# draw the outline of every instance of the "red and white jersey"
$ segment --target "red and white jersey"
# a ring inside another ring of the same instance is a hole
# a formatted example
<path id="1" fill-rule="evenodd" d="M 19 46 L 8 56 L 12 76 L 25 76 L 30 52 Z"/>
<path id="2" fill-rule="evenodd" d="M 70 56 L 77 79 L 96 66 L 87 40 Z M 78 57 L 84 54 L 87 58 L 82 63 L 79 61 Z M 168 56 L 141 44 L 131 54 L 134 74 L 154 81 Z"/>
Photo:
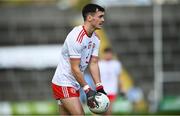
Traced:
<path id="1" fill-rule="evenodd" d="M 104 60 L 100 60 L 99 63 L 99 67 L 100 71 L 101 79 L 104 89 L 107 93 L 109 95 L 116 95 L 118 92 L 118 82 L 119 76 L 121 72 L 122 69 L 121 64 L 118 60 L 112 60 L 108 61 Z"/>
<path id="2" fill-rule="evenodd" d="M 83 26 L 76 26 L 78 27 L 74 27 L 72 31 L 68 34 L 66 39 L 61 50 L 62 50 L 60 54 L 60 60 L 55 72 L 52 82 L 53 83 L 60 86 L 67 86 L 74 87 L 77 89 L 81 88 L 80 87 L 79 83 L 78 83 L 73 75 L 71 70 L 70 59 L 80 59 L 80 63 L 79 67 L 82 73 L 84 72 L 88 65 L 91 57 L 93 56 L 98 57 L 100 42 L 99 38 L 97 37 L 95 33 L 94 32 L 90 38 L 89 36 L 88 38 L 87 33 Z"/>

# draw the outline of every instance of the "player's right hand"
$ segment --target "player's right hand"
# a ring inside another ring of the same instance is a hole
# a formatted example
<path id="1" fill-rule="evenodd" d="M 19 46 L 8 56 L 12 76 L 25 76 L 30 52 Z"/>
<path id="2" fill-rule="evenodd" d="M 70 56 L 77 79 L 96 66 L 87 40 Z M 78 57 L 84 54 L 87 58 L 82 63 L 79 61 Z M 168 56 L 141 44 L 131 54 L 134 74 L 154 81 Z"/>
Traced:
<path id="1" fill-rule="evenodd" d="M 96 100 L 95 99 L 96 91 L 93 90 L 87 85 L 84 87 L 83 88 L 86 94 L 87 100 L 87 105 L 91 108 L 99 107 L 98 106 L 98 104 Z"/>
<path id="2" fill-rule="evenodd" d="M 90 108 L 94 108 L 98 106 L 98 104 L 96 100 L 95 99 L 96 91 L 89 89 L 90 90 L 86 93 L 87 99 L 87 104 Z"/>

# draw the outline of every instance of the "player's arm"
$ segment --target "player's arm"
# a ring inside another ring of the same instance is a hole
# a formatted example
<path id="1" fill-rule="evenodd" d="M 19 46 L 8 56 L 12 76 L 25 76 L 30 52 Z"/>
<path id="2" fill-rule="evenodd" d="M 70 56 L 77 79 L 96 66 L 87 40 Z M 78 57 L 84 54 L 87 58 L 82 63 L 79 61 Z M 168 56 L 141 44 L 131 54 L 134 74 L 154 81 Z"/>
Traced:
<path id="1" fill-rule="evenodd" d="M 92 56 L 90 60 L 89 67 L 89 71 L 94 82 L 95 83 L 97 92 L 100 92 L 106 94 L 106 92 L 104 90 L 103 86 L 101 82 L 100 76 L 100 72 L 98 62 L 98 57 Z"/>
<path id="2" fill-rule="evenodd" d="M 71 69 L 74 76 L 79 84 L 83 87 L 88 84 L 86 82 L 84 79 L 82 72 L 81 72 L 79 67 L 80 61 L 80 59 L 78 58 L 70 58 Z"/>
<path id="3" fill-rule="evenodd" d="M 98 63 L 98 57 L 94 56 L 92 56 L 89 63 L 89 71 L 92 77 L 95 84 L 100 83 L 101 83 L 100 77 L 100 73 Z"/>

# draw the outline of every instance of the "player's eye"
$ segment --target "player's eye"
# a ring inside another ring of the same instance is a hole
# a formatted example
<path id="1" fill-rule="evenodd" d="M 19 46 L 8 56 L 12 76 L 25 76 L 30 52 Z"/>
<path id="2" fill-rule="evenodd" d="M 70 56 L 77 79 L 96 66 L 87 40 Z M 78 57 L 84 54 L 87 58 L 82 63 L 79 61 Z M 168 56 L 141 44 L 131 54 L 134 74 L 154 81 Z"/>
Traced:
<path id="1" fill-rule="evenodd" d="M 103 18 L 104 16 L 105 15 L 100 15 L 99 18 Z"/>

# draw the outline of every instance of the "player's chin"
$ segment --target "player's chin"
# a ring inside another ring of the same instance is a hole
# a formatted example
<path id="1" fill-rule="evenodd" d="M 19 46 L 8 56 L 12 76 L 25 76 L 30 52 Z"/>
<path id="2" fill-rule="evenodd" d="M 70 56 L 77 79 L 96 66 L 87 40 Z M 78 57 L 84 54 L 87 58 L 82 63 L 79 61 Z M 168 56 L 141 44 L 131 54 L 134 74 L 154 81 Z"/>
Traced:
<path id="1" fill-rule="evenodd" d="M 101 29 L 102 27 L 102 25 L 98 26 L 97 25 L 96 29 Z"/>

